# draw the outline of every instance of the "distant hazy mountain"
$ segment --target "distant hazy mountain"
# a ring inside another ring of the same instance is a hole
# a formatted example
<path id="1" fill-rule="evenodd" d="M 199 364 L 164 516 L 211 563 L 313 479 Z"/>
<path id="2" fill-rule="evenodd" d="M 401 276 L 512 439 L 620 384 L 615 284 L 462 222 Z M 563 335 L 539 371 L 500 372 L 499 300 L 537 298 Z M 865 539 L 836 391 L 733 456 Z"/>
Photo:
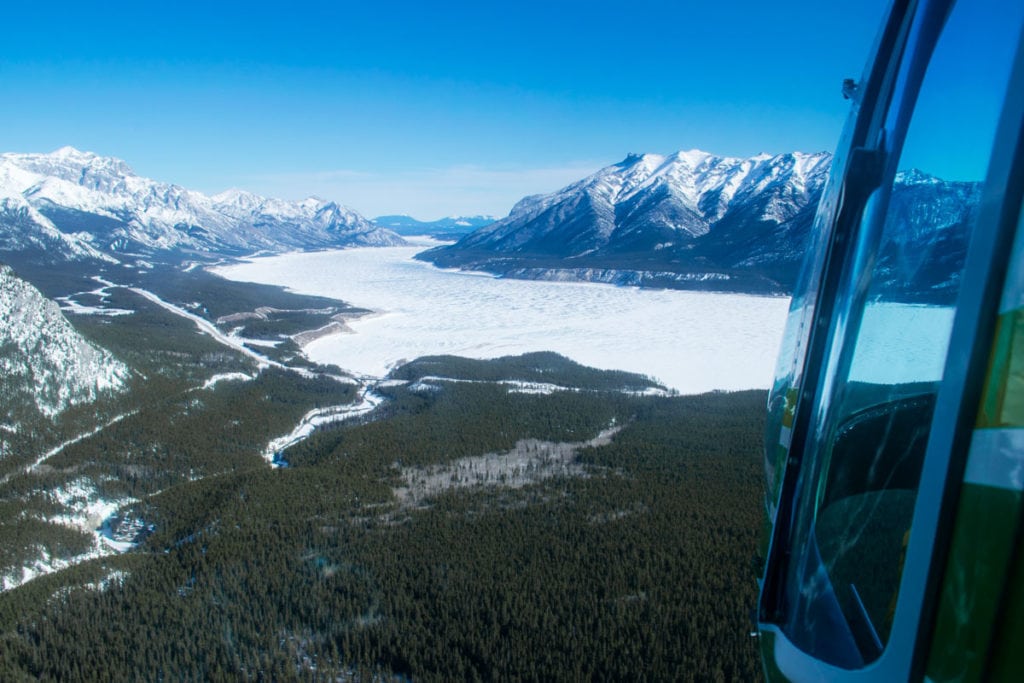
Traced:
<path id="1" fill-rule="evenodd" d="M 497 219 L 492 216 L 470 216 L 448 217 L 432 221 L 421 221 L 406 215 L 388 215 L 374 218 L 373 222 L 382 227 L 387 228 L 401 235 L 420 235 L 424 234 L 439 235 L 449 234 L 454 235 L 462 235 L 494 223 Z"/>
<path id="2" fill-rule="evenodd" d="M 582 279 L 623 283 L 750 291 L 781 292 L 790 288 L 802 255 L 801 247 L 815 212 L 831 160 L 829 153 L 761 155 L 747 159 L 728 158 L 695 150 L 664 156 L 653 154 L 633 155 L 553 194 L 526 197 L 515 205 L 509 216 L 472 233 L 455 244 L 430 250 L 420 256 L 441 266 L 485 270 L 513 277 L 556 279 Z"/>
<path id="3" fill-rule="evenodd" d="M 158 182 L 136 175 L 125 162 L 66 147 L 49 154 L 0 154 L 0 250 L 15 251 L 38 249 L 42 243 L 51 257 L 80 258 L 91 251 L 115 255 L 122 252 L 149 255 L 165 252 L 186 253 L 243 254 L 261 250 L 274 251 L 362 245 L 389 245 L 402 243 L 401 237 L 370 222 L 357 213 L 335 203 L 313 198 L 295 202 L 270 199 L 235 189 L 211 197 L 176 185 Z"/>
<path id="4" fill-rule="evenodd" d="M 94 400 L 101 394 L 120 391 L 129 375 L 129 370 L 109 353 L 86 340 L 66 320 L 56 303 L 46 298 L 31 285 L 17 277 L 8 266 L 0 264 L 0 351 L 0 447 L 3 443 L 4 432 L 17 433 L 23 420 L 34 420 L 40 415 L 49 419 L 73 405 Z"/>

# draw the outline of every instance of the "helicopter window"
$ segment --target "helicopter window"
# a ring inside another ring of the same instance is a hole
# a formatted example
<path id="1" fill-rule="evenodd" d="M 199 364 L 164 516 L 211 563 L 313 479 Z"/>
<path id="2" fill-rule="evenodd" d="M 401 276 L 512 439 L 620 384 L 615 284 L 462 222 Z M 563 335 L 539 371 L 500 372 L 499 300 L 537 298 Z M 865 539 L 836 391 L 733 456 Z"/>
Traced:
<path id="1" fill-rule="evenodd" d="M 882 138 L 898 158 L 897 171 L 870 199 L 846 260 L 846 271 L 837 295 L 814 430 L 805 448 L 810 478 L 804 481 L 794 545 L 798 550 L 789 570 L 789 594 L 795 602 L 785 629 L 792 640 L 812 655 L 844 668 L 858 668 L 878 658 L 886 646 L 893 622 L 938 382 L 942 379 L 966 248 L 975 219 L 1020 22 L 1005 19 L 1005 8 L 997 0 L 958 4 L 951 12 L 929 62 L 914 103 L 913 89 L 895 93 Z"/>

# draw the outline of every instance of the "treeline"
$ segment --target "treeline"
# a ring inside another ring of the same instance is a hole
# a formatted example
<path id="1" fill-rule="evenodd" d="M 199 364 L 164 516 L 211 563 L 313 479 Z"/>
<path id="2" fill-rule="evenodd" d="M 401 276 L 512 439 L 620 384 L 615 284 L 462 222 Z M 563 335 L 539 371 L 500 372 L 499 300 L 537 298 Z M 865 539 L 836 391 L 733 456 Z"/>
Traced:
<path id="1" fill-rule="evenodd" d="M 755 642 L 749 635 L 756 585 L 751 566 L 759 517 L 762 392 L 671 398 L 638 398 L 612 394 L 558 393 L 547 396 L 513 394 L 488 385 L 445 384 L 438 393 L 393 389 L 391 418 L 322 432 L 288 453 L 291 469 L 243 468 L 171 486 L 139 509 L 158 528 L 135 553 L 90 563 L 0 595 L 0 680 L 318 680 L 396 678 L 407 680 L 752 680 L 759 676 Z M 561 440 L 588 439 L 613 419 L 626 426 L 608 446 L 585 450 L 586 476 L 550 480 L 515 490 L 448 492 L 423 509 L 403 509 L 390 493 L 397 463 L 423 465 L 493 450 L 528 435 Z"/>
<path id="2" fill-rule="evenodd" d="M 613 419 L 628 420 L 636 405 L 635 399 L 618 393 L 558 392 L 545 396 L 509 392 L 505 386 L 484 383 L 472 384 L 440 382 L 424 392 L 402 386 L 377 390 L 389 398 L 374 420 L 355 429 L 325 430 L 287 451 L 288 461 L 299 466 L 322 462 L 338 461 L 384 467 L 442 464 L 458 458 L 511 449 L 520 438 L 535 438 L 556 441 L 582 441 L 590 438 L 609 425 Z"/>
<path id="3" fill-rule="evenodd" d="M 136 278 L 140 286 L 156 293 L 167 300 L 182 303 L 197 301 L 202 304 L 201 312 L 210 319 L 239 312 L 253 311 L 258 307 L 265 307 L 289 310 L 334 308 L 340 311 L 366 312 L 337 300 L 325 297 L 295 293 L 279 286 L 229 280 L 199 268 L 186 272 L 176 267 L 158 266 L 154 271 L 141 272 Z"/>
<path id="4" fill-rule="evenodd" d="M 654 380 L 635 373 L 616 370 L 599 370 L 580 365 L 554 352 L 535 352 L 487 360 L 473 359 L 447 355 L 421 357 L 403 365 L 390 373 L 393 378 L 414 381 L 423 377 L 436 376 L 476 381 L 496 382 L 501 381 L 518 381 L 542 383 L 588 390 L 619 391 L 638 391 L 659 386 Z"/>

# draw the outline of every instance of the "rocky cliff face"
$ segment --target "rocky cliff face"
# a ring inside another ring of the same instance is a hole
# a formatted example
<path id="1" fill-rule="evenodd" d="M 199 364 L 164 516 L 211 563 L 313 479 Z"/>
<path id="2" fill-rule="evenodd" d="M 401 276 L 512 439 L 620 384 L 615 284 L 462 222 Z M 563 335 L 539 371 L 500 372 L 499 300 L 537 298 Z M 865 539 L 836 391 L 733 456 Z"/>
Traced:
<path id="1" fill-rule="evenodd" d="M 106 351 L 87 341 L 70 325 L 55 302 L 45 298 L 38 290 L 16 276 L 9 266 L 0 264 L 0 393 L 0 456 L 6 455 L 5 436 L 18 433 L 26 421 L 53 418 L 70 406 L 92 401 L 104 394 L 122 391 L 129 376 L 129 369 Z"/>

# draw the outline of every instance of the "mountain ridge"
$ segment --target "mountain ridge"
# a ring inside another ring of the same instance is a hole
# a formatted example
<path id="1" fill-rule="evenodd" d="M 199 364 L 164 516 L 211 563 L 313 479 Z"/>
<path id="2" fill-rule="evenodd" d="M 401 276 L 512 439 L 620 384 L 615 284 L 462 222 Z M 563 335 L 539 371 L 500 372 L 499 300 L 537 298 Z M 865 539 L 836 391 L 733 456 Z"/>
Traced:
<path id="1" fill-rule="evenodd" d="M 373 218 L 374 223 L 406 236 L 423 234 L 446 235 L 457 235 L 464 234 L 491 224 L 498 220 L 496 217 L 487 215 L 461 216 L 450 216 L 431 221 L 424 221 L 416 219 L 408 215 L 400 214 L 398 215 L 384 215 Z"/>
<path id="2" fill-rule="evenodd" d="M 745 159 L 719 156 L 698 149 L 666 154 L 633 154 L 553 193 L 525 197 L 514 206 L 509 216 L 476 231 L 452 245 L 439 247 L 418 256 L 439 266 L 491 271 L 505 276 L 562 279 L 570 272 L 602 271 L 601 281 L 609 281 L 608 271 L 621 271 L 630 285 L 644 279 L 644 273 L 656 274 L 657 286 L 783 293 L 791 286 L 801 254 L 796 242 L 809 230 L 832 158 L 828 153 L 763 154 Z M 786 238 L 767 246 L 761 238 L 767 231 Z"/>
<path id="3" fill-rule="evenodd" d="M 240 190 L 230 190 L 211 196 L 176 185 L 138 176 L 125 161 L 65 147 L 48 154 L 0 153 L 0 248 L 8 252 L 34 248 L 40 240 L 23 235 L 47 234 L 51 248 L 61 242 L 70 245 L 60 253 L 67 258 L 101 258 L 127 252 L 149 256 L 170 252 L 240 255 L 254 252 L 356 246 L 379 246 L 404 244 L 400 236 L 377 226 L 353 210 L 333 202 L 311 197 L 297 202 L 269 198 Z"/>

